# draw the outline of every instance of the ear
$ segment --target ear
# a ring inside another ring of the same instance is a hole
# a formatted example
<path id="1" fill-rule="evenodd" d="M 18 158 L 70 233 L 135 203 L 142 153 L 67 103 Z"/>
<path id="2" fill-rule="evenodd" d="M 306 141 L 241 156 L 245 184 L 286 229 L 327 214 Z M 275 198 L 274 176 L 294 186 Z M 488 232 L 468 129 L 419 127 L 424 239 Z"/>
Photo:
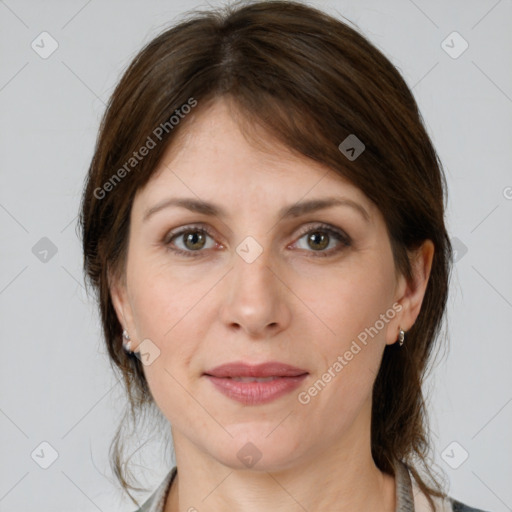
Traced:
<path id="1" fill-rule="evenodd" d="M 419 248 L 409 254 L 411 265 L 412 278 L 408 281 L 401 273 L 398 278 L 395 297 L 395 303 L 399 304 L 401 309 L 393 307 L 398 313 L 388 327 L 386 338 L 386 344 L 392 344 L 397 341 L 398 334 L 400 328 L 407 332 L 414 324 L 419 314 L 429 279 L 431 270 L 434 252 L 434 243 L 430 240 L 425 240 Z"/>
<path id="2" fill-rule="evenodd" d="M 108 273 L 108 278 L 110 294 L 113 306 L 116 312 L 117 318 L 123 329 L 127 331 L 132 341 L 132 350 L 136 350 L 134 347 L 134 342 L 136 339 L 136 335 L 135 324 L 133 320 L 132 308 L 130 303 L 125 279 L 118 276 L 109 270 Z"/>

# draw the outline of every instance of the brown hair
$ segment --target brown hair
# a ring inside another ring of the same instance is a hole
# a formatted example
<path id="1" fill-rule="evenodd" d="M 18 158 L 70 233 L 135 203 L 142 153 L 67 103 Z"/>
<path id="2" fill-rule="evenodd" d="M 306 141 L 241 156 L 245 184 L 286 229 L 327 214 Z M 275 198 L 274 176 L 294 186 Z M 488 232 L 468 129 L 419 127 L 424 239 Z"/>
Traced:
<path id="1" fill-rule="evenodd" d="M 407 335 L 405 346 L 387 345 L 374 386 L 371 432 L 372 454 L 378 468 L 394 475 L 393 462 L 399 458 L 408 464 L 432 504 L 431 496 L 446 495 L 430 470 L 427 414 L 422 384 L 441 327 L 447 299 L 452 250 L 444 222 L 446 184 L 441 164 L 424 126 L 415 100 L 399 72 L 377 48 L 349 25 L 303 3 L 286 1 L 238 2 L 210 11 L 190 11 L 187 18 L 149 42 L 130 63 L 109 101 L 101 126 L 82 198 L 80 221 L 83 243 L 84 269 L 97 294 L 104 336 L 113 369 L 123 377 L 134 422 L 144 407 L 156 408 L 138 356 L 125 354 L 121 342 L 121 327 L 110 299 L 109 272 L 123 278 L 127 247 L 130 212 L 134 195 L 151 177 L 164 151 L 199 110 L 221 97 L 232 99 L 247 127 L 256 123 L 292 150 L 328 166 L 360 188 L 380 209 L 387 225 L 397 270 L 410 279 L 411 269 L 408 253 L 429 238 L 436 246 L 431 273 L 419 316 Z M 142 490 L 128 483 L 122 456 L 121 424 L 111 445 L 111 464 L 124 490 Z M 365 144 L 365 151 L 355 160 L 348 159 L 337 146 L 353 133 Z M 150 138 L 156 145 L 142 158 L 132 161 L 134 151 L 149 143 Z M 415 468 L 418 463 L 430 480 L 424 479 Z M 181 119 L 169 122 L 173 113 Z"/>

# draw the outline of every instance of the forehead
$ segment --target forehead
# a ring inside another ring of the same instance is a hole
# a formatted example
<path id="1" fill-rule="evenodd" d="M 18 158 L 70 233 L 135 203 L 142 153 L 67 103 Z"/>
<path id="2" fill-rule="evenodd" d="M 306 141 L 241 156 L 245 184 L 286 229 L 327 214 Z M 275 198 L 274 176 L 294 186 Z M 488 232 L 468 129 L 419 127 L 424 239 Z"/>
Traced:
<path id="1" fill-rule="evenodd" d="M 145 203 L 161 199 L 170 193 L 174 195 L 194 195 L 202 199 L 224 198 L 239 202 L 243 200 L 264 201 L 270 195 L 282 203 L 298 202 L 303 198 L 308 198 L 339 194 L 360 201 L 371 214 L 376 207 L 362 191 L 334 170 L 292 150 L 273 138 L 259 126 L 249 123 L 232 103 L 222 98 L 202 109 L 198 109 L 165 151 L 155 172 L 144 188 L 138 192 L 139 203 Z"/>

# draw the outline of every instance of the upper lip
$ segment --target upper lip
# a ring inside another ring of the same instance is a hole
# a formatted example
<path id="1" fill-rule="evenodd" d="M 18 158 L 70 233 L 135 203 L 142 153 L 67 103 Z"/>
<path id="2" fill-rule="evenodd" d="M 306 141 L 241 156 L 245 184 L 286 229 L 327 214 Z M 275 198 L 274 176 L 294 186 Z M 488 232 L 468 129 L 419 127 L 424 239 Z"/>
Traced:
<path id="1" fill-rule="evenodd" d="M 307 370 L 302 369 L 280 362 L 274 361 L 253 365 L 240 361 L 235 362 L 226 363 L 204 372 L 207 375 L 218 377 L 251 377 L 260 378 L 276 376 L 283 377 L 290 377 L 302 375 L 308 373 Z"/>

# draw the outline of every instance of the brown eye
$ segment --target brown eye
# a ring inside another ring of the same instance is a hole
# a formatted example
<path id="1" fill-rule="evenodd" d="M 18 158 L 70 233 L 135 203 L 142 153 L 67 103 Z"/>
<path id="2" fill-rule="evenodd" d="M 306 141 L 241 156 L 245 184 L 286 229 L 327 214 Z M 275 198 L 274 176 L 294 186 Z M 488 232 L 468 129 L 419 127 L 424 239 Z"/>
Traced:
<path id="1" fill-rule="evenodd" d="M 189 226 L 188 228 L 177 231 L 171 232 L 164 238 L 163 243 L 168 249 L 180 255 L 193 256 L 199 256 L 206 252 L 204 249 L 209 249 L 215 247 L 216 243 L 210 233 L 205 228 L 194 228 Z M 208 242 L 208 237 L 212 241 Z"/>
<path id="2" fill-rule="evenodd" d="M 318 225 L 307 231 L 303 231 L 303 234 L 296 243 L 299 249 L 304 249 L 310 253 L 317 253 L 313 256 L 331 256 L 350 246 L 351 246 L 351 238 L 342 231 L 327 225 Z M 305 238 L 305 243 L 301 248 L 301 243 Z"/>
<path id="3" fill-rule="evenodd" d="M 197 250 L 203 248 L 206 242 L 206 238 L 203 232 L 197 231 L 192 231 L 184 234 L 183 237 L 184 243 L 187 248 L 191 250 Z"/>
<path id="4" fill-rule="evenodd" d="M 308 235 L 307 242 L 310 247 L 315 250 L 322 250 L 326 248 L 329 244 L 329 235 L 316 230 L 315 232 L 312 232 Z"/>

